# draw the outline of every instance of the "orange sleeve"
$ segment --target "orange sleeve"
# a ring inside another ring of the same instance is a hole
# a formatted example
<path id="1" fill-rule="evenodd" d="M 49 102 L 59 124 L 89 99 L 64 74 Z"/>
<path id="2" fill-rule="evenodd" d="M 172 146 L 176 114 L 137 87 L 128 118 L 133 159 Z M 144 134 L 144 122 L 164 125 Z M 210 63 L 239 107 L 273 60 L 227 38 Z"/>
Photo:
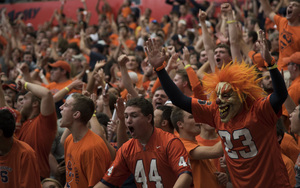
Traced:
<path id="1" fill-rule="evenodd" d="M 161 84 L 159 78 L 157 78 L 151 90 L 151 93 L 154 94 L 154 92 L 157 91 L 155 90 L 161 86 Z"/>
<path id="2" fill-rule="evenodd" d="M 254 64 L 258 67 L 265 67 L 266 64 L 260 53 L 256 53 L 255 51 L 251 51 L 248 53 L 248 57 L 252 60 L 253 64 Z"/>
<path id="3" fill-rule="evenodd" d="M 202 85 L 196 73 L 192 68 L 193 67 L 189 67 L 186 69 L 189 80 L 191 84 L 191 85 L 194 95 L 195 98 L 203 100 L 206 100 L 206 95 L 204 93 Z"/>

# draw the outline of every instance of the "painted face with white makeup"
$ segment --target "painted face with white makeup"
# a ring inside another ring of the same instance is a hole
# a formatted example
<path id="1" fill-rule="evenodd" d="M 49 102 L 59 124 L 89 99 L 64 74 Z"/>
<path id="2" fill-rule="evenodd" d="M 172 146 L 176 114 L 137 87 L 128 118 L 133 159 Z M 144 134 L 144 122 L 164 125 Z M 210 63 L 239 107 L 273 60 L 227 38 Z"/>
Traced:
<path id="1" fill-rule="evenodd" d="M 229 83 L 225 82 L 221 82 L 217 85 L 216 89 L 217 95 L 216 104 L 219 105 L 219 110 L 220 114 L 221 122 L 226 123 L 232 119 L 234 117 L 242 110 L 243 106 L 243 104 L 239 99 L 237 92 L 234 91 Z"/>

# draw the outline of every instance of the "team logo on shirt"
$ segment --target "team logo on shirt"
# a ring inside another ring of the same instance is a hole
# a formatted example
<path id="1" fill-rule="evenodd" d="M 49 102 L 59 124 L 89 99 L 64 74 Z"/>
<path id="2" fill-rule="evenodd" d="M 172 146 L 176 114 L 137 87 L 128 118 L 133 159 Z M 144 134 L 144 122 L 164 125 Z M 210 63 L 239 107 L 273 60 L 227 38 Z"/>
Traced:
<path id="1" fill-rule="evenodd" d="M 282 30 L 284 31 L 280 34 L 279 41 L 280 50 L 283 50 L 290 45 L 294 43 L 294 41 L 292 33 L 285 31 L 287 30 Z"/>
<path id="2" fill-rule="evenodd" d="M 11 168 L 7 166 L 0 166 L 0 174 L 1 182 L 3 183 L 7 183 L 9 181 L 8 174 L 10 172 L 12 172 L 12 168 Z"/>
<path id="3" fill-rule="evenodd" d="M 71 187 L 71 182 L 73 182 L 75 177 L 75 183 L 78 184 L 79 182 L 79 173 L 78 168 L 77 168 L 75 163 L 72 159 L 72 157 L 69 153 L 69 157 L 70 157 L 67 163 L 66 170 L 66 180 L 67 184 L 66 182 L 67 187 Z"/>
<path id="4" fill-rule="evenodd" d="M 210 101 L 200 100 L 199 98 L 198 103 L 201 105 L 211 105 L 211 102 Z"/>

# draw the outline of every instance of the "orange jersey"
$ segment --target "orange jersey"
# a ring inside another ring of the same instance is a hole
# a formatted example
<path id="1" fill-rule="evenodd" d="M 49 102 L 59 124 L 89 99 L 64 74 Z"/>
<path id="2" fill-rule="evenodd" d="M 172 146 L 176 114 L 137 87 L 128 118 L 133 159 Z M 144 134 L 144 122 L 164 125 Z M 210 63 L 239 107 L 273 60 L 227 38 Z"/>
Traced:
<path id="1" fill-rule="evenodd" d="M 44 116 L 40 114 L 36 117 L 32 119 L 27 120 L 23 123 L 17 138 L 20 140 L 25 142 L 31 146 L 36 153 L 38 161 L 38 163 L 40 174 L 41 177 L 46 178 L 50 176 L 49 156 L 53 141 L 54 141 L 56 133 L 57 127 L 57 121 L 56 114 L 55 112 L 50 115 L 46 116 Z"/>
<path id="2" fill-rule="evenodd" d="M 201 160 L 195 160 L 191 159 L 190 161 L 192 169 L 194 187 L 197 188 L 202 188 L 211 187 L 209 188 L 219 187 L 216 176 L 214 173 L 218 170 L 216 168 L 209 159 Z M 183 138 L 179 138 L 183 143 L 190 157 L 190 152 L 196 148 L 201 146 L 196 142 L 198 141 L 193 141 L 187 140 Z"/>
<path id="3" fill-rule="evenodd" d="M 8 153 L 4 156 L 0 156 L 0 186 L 2 188 L 27 188 L 31 187 L 34 188 L 41 187 L 40 178 L 36 155 L 34 151 L 29 145 L 24 142 L 20 141 L 16 139 L 13 139 L 13 143 L 12 147 Z"/>
<path id="4" fill-rule="evenodd" d="M 277 138 L 275 125 L 281 113 L 275 114 L 268 97 L 255 100 L 248 110 L 243 108 L 241 112 L 226 123 L 221 122 L 218 106 L 215 102 L 211 103 L 206 101 L 198 100 L 194 98 L 192 100 L 192 111 L 196 122 L 200 122 L 208 124 L 216 128 L 216 130 L 221 138 L 228 170 L 230 174 L 231 180 L 234 187 L 251 187 L 255 185 L 258 187 L 290 187 L 289 180 L 286 168 L 282 160 L 280 147 Z"/>
<path id="5" fill-rule="evenodd" d="M 181 141 L 169 133 L 155 127 L 153 133 L 148 142 L 145 146 L 142 146 L 140 142 L 136 139 L 132 139 L 123 144 L 121 148 L 118 151 L 114 161 L 101 181 L 108 185 L 121 186 L 124 181 L 132 174 L 135 176 L 135 182 L 138 187 L 163 187 L 173 187 L 178 177 L 183 173 L 191 173 L 191 168 L 190 170 L 188 155 Z"/>
<path id="6" fill-rule="evenodd" d="M 277 30 L 279 31 L 279 51 L 278 68 L 280 71 L 282 68 L 287 71 L 287 67 L 283 67 L 283 58 L 291 56 L 294 52 L 300 51 L 300 39 L 299 34 L 300 30 L 300 26 L 289 26 L 288 24 L 288 20 L 285 18 L 278 15 L 274 15 L 274 21 L 277 26 Z"/>
<path id="7" fill-rule="evenodd" d="M 73 136 L 69 135 L 66 140 L 64 145 L 65 151 L 66 176 L 66 187 L 76 187 L 80 188 L 87 187 L 93 187 L 102 178 L 109 166 L 111 162 L 111 157 L 109 152 L 102 138 L 97 135 L 90 130 L 89 129 L 85 136 L 79 141 L 75 143 L 73 141 Z"/>

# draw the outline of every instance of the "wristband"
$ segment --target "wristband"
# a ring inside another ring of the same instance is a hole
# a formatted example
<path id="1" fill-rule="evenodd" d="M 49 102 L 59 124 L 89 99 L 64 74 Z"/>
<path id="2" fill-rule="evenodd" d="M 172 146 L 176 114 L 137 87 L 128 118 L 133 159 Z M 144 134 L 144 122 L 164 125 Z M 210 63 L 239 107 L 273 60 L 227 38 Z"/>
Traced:
<path id="1" fill-rule="evenodd" d="M 93 116 L 94 117 L 96 117 L 96 111 L 95 109 Z"/>
<path id="2" fill-rule="evenodd" d="M 68 91 L 69 93 L 70 91 L 71 90 L 67 87 L 63 88 Z"/>
<path id="3" fill-rule="evenodd" d="M 225 22 L 228 24 L 235 23 L 238 21 L 234 20 L 230 20 Z"/>
<path id="4" fill-rule="evenodd" d="M 165 68 L 166 67 L 166 63 L 165 61 L 162 65 L 154 69 L 154 70 L 158 72 L 159 71 Z"/>
<path id="5" fill-rule="evenodd" d="M 266 68 L 268 69 L 266 70 L 270 70 L 275 69 L 278 67 L 277 64 L 275 64 Z"/>
<path id="6" fill-rule="evenodd" d="M 189 64 L 188 64 L 183 68 L 186 69 L 190 67 L 192 66 Z"/>
<path id="7" fill-rule="evenodd" d="M 34 71 L 38 73 L 40 72 L 40 71 L 37 67 Z"/>
<path id="8" fill-rule="evenodd" d="M 25 90 L 29 90 L 27 88 L 28 82 L 25 82 L 24 87 Z"/>

